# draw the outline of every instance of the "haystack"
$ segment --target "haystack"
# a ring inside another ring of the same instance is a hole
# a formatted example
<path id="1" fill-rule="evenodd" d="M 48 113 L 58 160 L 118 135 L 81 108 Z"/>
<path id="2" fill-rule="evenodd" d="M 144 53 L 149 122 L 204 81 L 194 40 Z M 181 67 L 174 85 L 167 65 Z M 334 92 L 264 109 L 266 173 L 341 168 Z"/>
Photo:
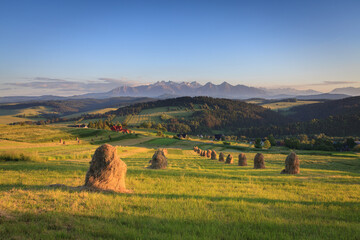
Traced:
<path id="1" fill-rule="evenodd" d="M 265 166 L 264 155 L 261 153 L 257 153 L 254 159 L 254 169 L 261 169 L 265 168 Z"/>
<path id="2" fill-rule="evenodd" d="M 211 153 L 211 160 L 216 160 L 217 158 L 217 154 L 215 150 L 212 150 Z"/>
<path id="3" fill-rule="evenodd" d="M 206 154 L 205 150 L 202 150 L 200 155 L 202 156 L 206 156 Z"/>
<path id="4" fill-rule="evenodd" d="M 159 150 L 161 150 L 164 154 L 166 157 L 168 154 L 168 150 L 165 148 L 159 148 Z"/>
<path id="5" fill-rule="evenodd" d="M 193 148 L 194 152 L 197 152 L 198 148 L 199 147 L 195 146 Z"/>
<path id="6" fill-rule="evenodd" d="M 127 192 L 125 185 L 125 180 L 127 169 L 126 164 L 118 157 L 116 148 L 108 144 L 105 144 L 97 148 L 90 163 L 90 167 L 86 175 L 84 187 L 93 190 L 108 190 L 118 192 Z"/>
<path id="7" fill-rule="evenodd" d="M 282 170 L 281 174 L 299 174 L 300 172 L 300 162 L 295 152 L 291 152 L 287 157 L 285 161 L 285 169 Z"/>
<path id="8" fill-rule="evenodd" d="M 247 166 L 247 159 L 245 154 L 244 153 L 240 153 L 238 157 L 238 165 L 241 166 Z"/>
<path id="9" fill-rule="evenodd" d="M 167 159 L 163 150 L 161 149 L 157 149 L 159 150 L 156 150 L 150 162 L 152 164 L 147 168 L 152 169 L 165 169 L 167 166 Z"/>
<path id="10" fill-rule="evenodd" d="M 211 150 L 207 150 L 206 153 L 206 157 L 210 158 L 211 156 Z"/>
<path id="11" fill-rule="evenodd" d="M 225 164 L 233 164 L 233 156 L 230 154 L 229 154 L 226 159 Z"/>
<path id="12" fill-rule="evenodd" d="M 225 161 L 225 157 L 224 153 L 221 152 L 219 155 L 219 160 L 220 162 L 224 162 Z"/>
<path id="13" fill-rule="evenodd" d="M 199 154 L 201 154 L 201 149 L 199 147 L 197 150 L 198 155 Z"/>

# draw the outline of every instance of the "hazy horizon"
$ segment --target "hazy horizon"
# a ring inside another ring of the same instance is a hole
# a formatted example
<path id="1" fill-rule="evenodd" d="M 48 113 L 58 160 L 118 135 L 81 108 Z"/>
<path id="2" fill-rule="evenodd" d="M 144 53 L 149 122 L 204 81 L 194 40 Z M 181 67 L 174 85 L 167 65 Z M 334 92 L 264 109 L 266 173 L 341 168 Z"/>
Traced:
<path id="1" fill-rule="evenodd" d="M 225 81 L 233 85 L 241 84 L 252 87 L 310 89 L 322 92 L 328 92 L 339 87 L 360 87 L 360 15 L 360 1 L 303 1 L 299 2 L 267 1 L 133 1 L 21 1 L 11 2 L 2 3 L 0 14 L 0 96 L 33 95 L 57 95 L 68 96 L 91 92 L 105 92 L 119 86 L 133 84 L 149 84 L 159 81 L 192 82 L 220 84 Z"/>

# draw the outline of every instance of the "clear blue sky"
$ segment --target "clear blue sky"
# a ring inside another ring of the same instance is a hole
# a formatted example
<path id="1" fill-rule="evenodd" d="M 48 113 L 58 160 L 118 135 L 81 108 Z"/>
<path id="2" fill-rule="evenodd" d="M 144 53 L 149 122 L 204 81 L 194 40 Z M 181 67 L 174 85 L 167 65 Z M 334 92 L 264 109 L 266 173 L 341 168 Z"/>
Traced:
<path id="1" fill-rule="evenodd" d="M 101 91 L 123 83 L 135 82 L 146 83 L 160 80 L 212 82 L 219 83 L 226 81 L 232 84 L 241 84 L 266 87 L 290 86 L 323 90 L 346 86 L 360 86 L 360 1 L 316 1 L 194 1 L 111 1 L 49 0 L 43 1 L 31 0 L 2 0 L 0 6 L 0 96 L 48 93 L 71 94 L 75 92 Z"/>

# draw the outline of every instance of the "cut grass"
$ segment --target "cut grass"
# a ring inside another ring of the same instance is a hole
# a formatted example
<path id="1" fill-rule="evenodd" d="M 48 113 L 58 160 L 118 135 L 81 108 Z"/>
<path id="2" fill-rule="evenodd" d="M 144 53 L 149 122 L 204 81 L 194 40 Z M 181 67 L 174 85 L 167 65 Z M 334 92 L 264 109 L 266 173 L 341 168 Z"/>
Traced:
<path id="1" fill-rule="evenodd" d="M 245 148 L 249 166 L 240 167 L 235 164 L 228 165 L 199 156 L 186 147 L 201 143 L 167 138 L 155 138 L 141 145 L 143 147 L 130 146 L 117 147 L 119 157 L 128 165 L 126 184 L 135 194 L 123 194 L 77 191 L 64 188 L 50 188 L 50 184 L 64 184 L 68 186 L 78 186 L 83 184 L 92 154 L 99 144 L 83 144 L 65 145 L 49 142 L 38 144 L 26 142 L 33 139 L 25 132 L 15 144 L 25 152 L 36 152 L 47 162 L 0 162 L 0 239 L 7 239 L 152 239 L 357 239 L 360 233 L 360 159 L 358 154 L 313 155 L 300 150 L 301 174 L 293 176 L 280 174 L 287 154 L 274 150 L 265 152 L 266 169 L 253 169 L 253 159 L 256 152 Z M 151 170 L 146 168 L 157 145 L 172 147 L 168 151 L 168 168 L 164 170 Z M 88 138 L 95 138 L 106 132 L 83 129 L 55 129 L 73 136 L 78 135 Z M 221 148 L 225 154 L 233 154 L 236 164 L 239 151 L 203 141 L 203 148 Z M 4 148 L 11 142 L 4 141 L 0 147 Z"/>

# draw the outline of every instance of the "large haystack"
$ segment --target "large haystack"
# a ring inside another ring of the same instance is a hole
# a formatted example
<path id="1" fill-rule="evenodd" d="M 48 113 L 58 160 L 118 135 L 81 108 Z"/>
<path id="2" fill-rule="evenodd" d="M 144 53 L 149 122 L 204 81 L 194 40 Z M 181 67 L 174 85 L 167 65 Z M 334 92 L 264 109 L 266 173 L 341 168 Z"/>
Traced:
<path id="1" fill-rule="evenodd" d="M 244 153 L 240 153 L 238 157 L 238 165 L 241 166 L 247 166 L 247 159 L 245 154 Z"/>
<path id="2" fill-rule="evenodd" d="M 220 162 L 224 162 L 225 161 L 225 157 L 224 153 L 221 152 L 219 155 L 219 160 Z"/>
<path id="3" fill-rule="evenodd" d="M 206 153 L 206 157 L 210 158 L 211 156 L 211 150 L 207 150 Z"/>
<path id="4" fill-rule="evenodd" d="M 159 149 L 154 153 L 154 154 L 150 162 L 152 164 L 147 168 L 154 169 L 165 169 L 167 166 L 167 159 L 163 150 Z"/>
<path id="5" fill-rule="evenodd" d="M 265 168 L 265 166 L 264 155 L 261 153 L 257 153 L 254 159 L 254 169 L 261 169 Z"/>
<path id="6" fill-rule="evenodd" d="M 291 152 L 287 157 L 285 161 L 285 169 L 282 170 L 281 174 L 296 174 L 300 173 L 300 162 L 295 152 Z"/>
<path id="7" fill-rule="evenodd" d="M 226 159 L 225 164 L 233 164 L 233 156 L 230 154 L 229 154 Z"/>
<path id="8" fill-rule="evenodd" d="M 126 164 L 118 157 L 116 148 L 108 144 L 105 144 L 97 148 L 90 163 L 90 167 L 86 175 L 84 188 L 92 190 L 108 190 L 118 192 L 127 192 L 125 185 L 125 180 L 127 169 Z"/>
<path id="9" fill-rule="evenodd" d="M 212 150 L 211 153 L 211 160 L 217 160 L 217 154 L 215 150 Z"/>

